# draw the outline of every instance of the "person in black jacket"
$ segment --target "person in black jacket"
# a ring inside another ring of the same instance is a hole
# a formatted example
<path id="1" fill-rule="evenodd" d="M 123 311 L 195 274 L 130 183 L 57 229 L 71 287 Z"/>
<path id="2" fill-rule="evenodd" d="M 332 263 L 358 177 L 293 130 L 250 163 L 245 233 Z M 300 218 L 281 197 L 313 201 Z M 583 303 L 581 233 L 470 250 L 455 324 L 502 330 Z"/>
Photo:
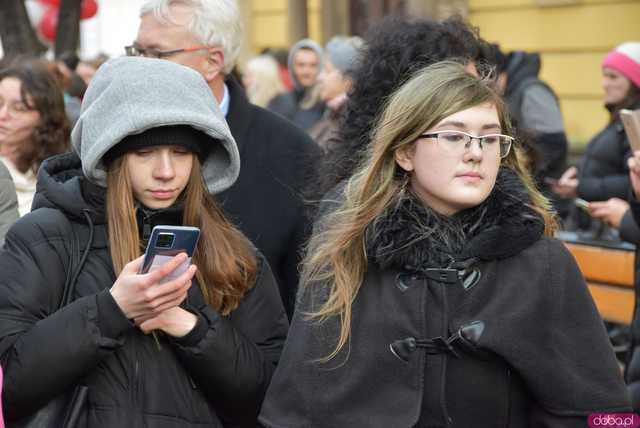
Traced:
<path id="1" fill-rule="evenodd" d="M 53 398 L 79 387 L 87 390 L 78 426 L 103 427 L 223 427 L 253 427 L 268 384 L 278 361 L 288 325 L 276 284 L 267 261 L 224 216 L 210 193 L 222 192 L 236 180 L 240 166 L 237 148 L 220 110 L 202 77 L 191 69 L 162 60 L 121 57 L 103 65 L 92 80 L 84 100 L 82 113 L 72 134 L 73 152 L 48 159 L 41 169 L 33 212 L 20 219 L 9 231 L 0 256 L 0 360 L 5 371 L 3 403 L 9 423 L 21 424 Z M 193 260 L 194 264 L 174 278 L 166 279 L 187 257 L 181 253 L 149 274 L 139 274 L 143 259 L 140 255 L 155 225 L 185 225 L 199 227 L 201 234 Z M 68 277 L 74 290 L 70 304 L 59 308 Z"/>
<path id="2" fill-rule="evenodd" d="M 219 103 L 238 146 L 241 160 L 241 170 L 239 178 L 231 188 L 219 195 L 219 199 L 226 213 L 247 236 L 265 255 L 273 268 L 287 312 L 292 313 L 298 281 L 298 265 L 301 258 L 301 250 L 310 231 L 303 195 L 310 163 L 321 156 L 321 152 L 308 135 L 285 119 L 264 109 L 250 104 L 239 84 L 229 76 L 236 61 L 241 44 L 241 26 L 240 17 L 235 0 L 181 2 L 170 0 L 154 0 L 146 3 L 141 10 L 141 22 L 135 43 L 126 49 L 128 54 L 162 58 L 191 67 L 202 74 Z"/>
<path id="3" fill-rule="evenodd" d="M 531 139 L 532 156 L 535 160 L 533 167 L 533 172 L 539 187 L 546 191 L 548 186 L 544 179 L 558 179 L 565 170 L 568 151 L 568 144 L 558 99 L 552 88 L 539 77 L 541 62 L 539 54 L 520 51 L 510 52 L 506 59 L 505 70 L 506 80 L 504 88 L 500 88 L 508 105 L 514 125 Z"/>
<path id="4" fill-rule="evenodd" d="M 522 148 L 513 140 L 504 103 L 485 81 L 468 74 L 461 64 L 447 61 L 420 70 L 391 96 L 374 129 L 366 160 L 349 180 L 339 207 L 318 223 L 303 264 L 300 299 L 279 364 L 268 390 L 258 421 L 267 427 L 456 427 L 585 427 L 591 413 L 630 411 L 629 398 L 601 320 L 574 259 L 563 244 L 549 236 L 555 228 L 552 211 L 522 164 Z"/>
<path id="5" fill-rule="evenodd" d="M 606 127 L 591 139 L 584 154 L 579 168 L 570 167 L 553 187 L 554 191 L 563 198 L 573 198 L 578 197 L 590 202 L 591 214 L 608 225 L 617 228 L 631 220 L 626 201 L 630 187 L 627 162 L 631 154 L 627 137 L 619 115 L 621 109 L 640 109 L 640 42 L 627 42 L 610 51 L 603 60 L 602 69 L 605 107 L 609 111 L 610 119 Z M 593 228 L 589 216 L 577 216 L 577 227 L 583 229 Z"/>
<path id="6" fill-rule="evenodd" d="M 322 48 L 314 41 L 310 39 L 302 39 L 294 44 L 291 48 L 288 57 L 288 64 L 289 74 L 294 85 L 292 90 L 276 97 L 268 104 L 267 109 L 288 119 L 301 128 L 308 131 L 321 120 L 325 110 L 325 102 L 321 99 L 318 81 L 319 74 L 324 67 L 323 60 L 324 54 Z"/>

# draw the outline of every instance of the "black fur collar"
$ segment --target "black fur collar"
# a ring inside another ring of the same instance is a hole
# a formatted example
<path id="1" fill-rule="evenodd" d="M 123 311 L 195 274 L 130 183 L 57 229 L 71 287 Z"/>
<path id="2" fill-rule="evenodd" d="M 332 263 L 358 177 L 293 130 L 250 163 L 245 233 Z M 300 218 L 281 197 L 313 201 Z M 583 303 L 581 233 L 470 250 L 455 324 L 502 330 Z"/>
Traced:
<path id="1" fill-rule="evenodd" d="M 366 247 L 369 260 L 383 269 L 390 268 L 417 271 L 433 267 L 447 267 L 454 261 L 463 261 L 473 258 L 486 261 L 505 258 L 516 254 L 533 244 L 543 235 L 544 223 L 542 216 L 527 205 L 530 201 L 526 188 L 516 174 L 508 168 L 501 168 L 494 189 L 489 197 L 481 205 L 461 212 L 450 218 L 442 216 L 423 206 L 412 192 L 407 192 L 367 229 Z"/>

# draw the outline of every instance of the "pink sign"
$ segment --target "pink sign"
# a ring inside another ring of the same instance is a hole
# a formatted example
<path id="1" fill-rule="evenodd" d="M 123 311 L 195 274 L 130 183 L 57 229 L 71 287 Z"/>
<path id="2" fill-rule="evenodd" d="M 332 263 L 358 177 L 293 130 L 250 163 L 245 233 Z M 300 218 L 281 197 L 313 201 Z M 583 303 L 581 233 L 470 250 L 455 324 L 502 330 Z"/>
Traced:
<path id="1" fill-rule="evenodd" d="M 634 413 L 594 413 L 589 416 L 588 423 L 590 428 L 638 428 L 640 425 L 640 416 Z"/>

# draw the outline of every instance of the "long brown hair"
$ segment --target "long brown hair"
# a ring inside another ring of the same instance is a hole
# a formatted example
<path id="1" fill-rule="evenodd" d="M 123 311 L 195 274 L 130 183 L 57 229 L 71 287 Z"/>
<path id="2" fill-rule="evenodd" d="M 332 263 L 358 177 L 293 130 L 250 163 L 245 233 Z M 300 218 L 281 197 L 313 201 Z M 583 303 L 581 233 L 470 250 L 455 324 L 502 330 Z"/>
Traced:
<path id="1" fill-rule="evenodd" d="M 503 102 L 487 81 L 479 79 L 467 73 L 462 65 L 449 61 L 443 61 L 420 70 L 391 96 L 378 121 L 365 159 L 346 187 L 343 201 L 339 208 L 322 220 L 319 232 L 312 237 L 307 249 L 301 283 L 308 287 L 316 286 L 327 287 L 329 297 L 319 308 L 315 308 L 307 315 L 320 323 L 334 316 L 339 316 L 341 329 L 335 350 L 322 360 L 328 360 L 336 356 L 349 341 L 352 313 L 352 304 L 362 284 L 367 268 L 367 257 L 365 247 L 365 232 L 368 226 L 396 201 L 404 183 L 394 156 L 398 150 L 411 150 L 419 136 L 451 114 L 479 105 L 488 103 L 496 106 L 503 132 L 508 134 L 512 132 L 506 108 Z M 532 208 L 541 214 L 545 222 L 545 233 L 552 234 L 557 225 L 548 201 L 536 188 L 526 166 L 526 157 L 516 143 L 506 158 L 502 160 L 501 168 L 510 168 L 520 177 L 530 196 Z"/>
<path id="2" fill-rule="evenodd" d="M 199 227 L 201 232 L 197 248 L 192 261 L 198 267 L 196 278 L 206 301 L 225 316 L 237 308 L 244 294 L 254 285 L 257 275 L 257 259 L 252 245 L 226 218 L 207 189 L 202 176 L 200 162 L 195 154 L 188 184 L 183 193 L 184 202 L 183 225 Z M 124 155 L 114 161 L 109 167 L 107 175 L 107 217 L 111 257 L 116 275 L 120 273 L 126 264 L 141 255 L 142 251 L 136 215 L 136 207 L 126 161 L 128 155 Z"/>
<path id="3" fill-rule="evenodd" d="M 26 144 L 16 162 L 16 168 L 23 173 L 31 169 L 35 174 L 43 160 L 51 156 L 65 152 L 70 149 L 69 140 L 71 126 L 66 114 L 62 89 L 58 84 L 55 77 L 49 72 L 46 61 L 19 57 L 9 64 L 6 68 L 0 69 L 0 81 L 11 76 L 21 81 L 21 98 L 28 108 L 39 112 L 40 116 L 39 124 L 35 128 L 32 136 Z"/>

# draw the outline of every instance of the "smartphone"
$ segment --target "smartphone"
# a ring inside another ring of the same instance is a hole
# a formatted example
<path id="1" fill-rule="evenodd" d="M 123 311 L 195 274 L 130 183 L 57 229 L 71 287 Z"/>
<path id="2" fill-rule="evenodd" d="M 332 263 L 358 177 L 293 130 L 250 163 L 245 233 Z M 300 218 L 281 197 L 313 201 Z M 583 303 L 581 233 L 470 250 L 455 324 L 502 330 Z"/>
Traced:
<path id="1" fill-rule="evenodd" d="M 625 132 L 627 136 L 630 146 L 633 151 L 637 151 L 640 150 L 640 110 L 635 110 L 621 109 L 620 112 L 620 116 L 624 126 Z"/>
<path id="2" fill-rule="evenodd" d="M 579 198 L 575 198 L 574 201 L 575 205 L 579 207 L 581 209 L 588 213 L 590 212 L 589 203 L 589 202 L 583 199 Z"/>
<path id="3" fill-rule="evenodd" d="M 163 278 L 160 283 L 166 282 L 176 278 L 187 270 L 191 263 L 196 248 L 200 233 L 199 229 L 195 227 L 159 225 L 153 228 L 146 250 L 142 268 L 140 272 L 142 274 L 154 271 L 164 264 L 176 255 L 183 252 L 187 254 L 188 258 L 172 272 Z"/>

